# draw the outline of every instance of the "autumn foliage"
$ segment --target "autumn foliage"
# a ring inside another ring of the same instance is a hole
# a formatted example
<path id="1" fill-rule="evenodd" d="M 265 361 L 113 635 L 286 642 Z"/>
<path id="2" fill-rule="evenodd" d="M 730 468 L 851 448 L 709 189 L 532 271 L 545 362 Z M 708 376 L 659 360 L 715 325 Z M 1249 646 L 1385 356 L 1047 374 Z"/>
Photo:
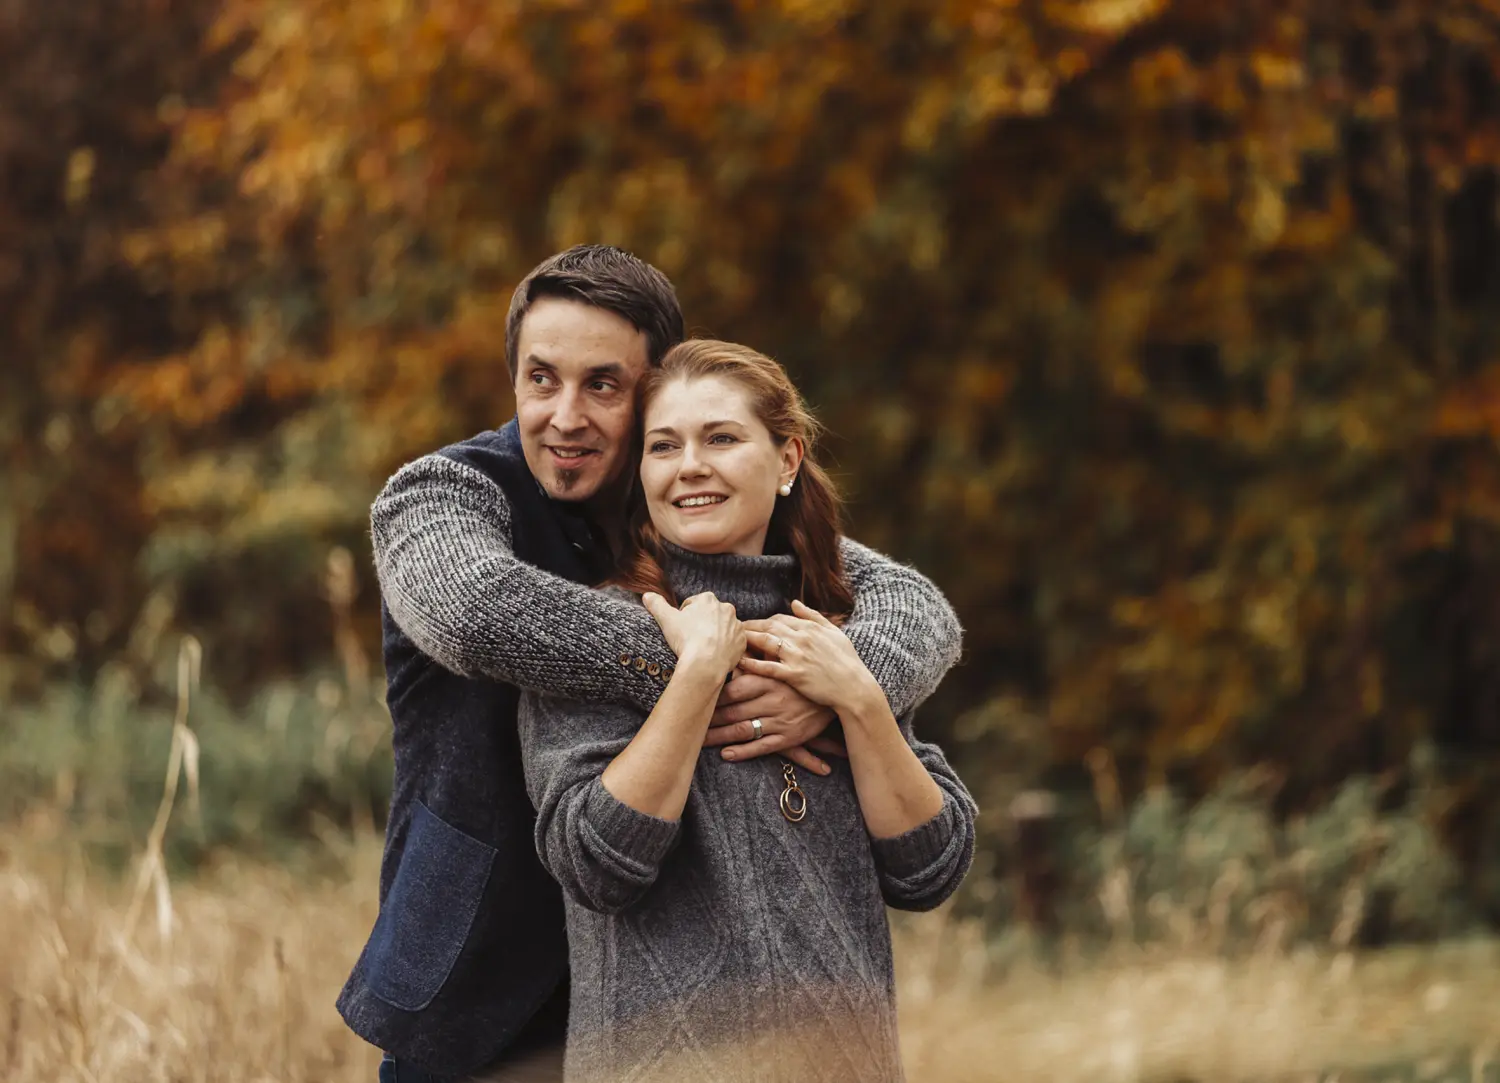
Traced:
<path id="1" fill-rule="evenodd" d="M 648 4 L 624 0 L 131 0 L 101 4 L 0 3 L 0 455 L 0 582 L 12 691 L 126 648 L 148 597 L 207 639 L 210 671 L 242 684 L 314 663 L 330 642 L 318 586 L 330 546 L 364 547 L 369 499 L 400 462 L 509 416 L 501 330 L 509 289 L 541 256 L 580 240 L 624 245 L 674 276 L 692 328 L 756 345 L 786 362 L 830 425 L 858 536 L 919 564 L 949 592 L 968 627 L 968 662 L 945 693 L 980 755 L 1010 727 L 1040 728 L 1058 764 L 1108 746 L 1131 788 L 1169 776 L 1204 785 L 1238 764 L 1275 764 L 1304 796 L 1350 771 L 1398 768 L 1423 739 L 1460 753 L 1478 793 L 1500 750 L 1500 13 L 1488 0 L 793 0 Z"/>

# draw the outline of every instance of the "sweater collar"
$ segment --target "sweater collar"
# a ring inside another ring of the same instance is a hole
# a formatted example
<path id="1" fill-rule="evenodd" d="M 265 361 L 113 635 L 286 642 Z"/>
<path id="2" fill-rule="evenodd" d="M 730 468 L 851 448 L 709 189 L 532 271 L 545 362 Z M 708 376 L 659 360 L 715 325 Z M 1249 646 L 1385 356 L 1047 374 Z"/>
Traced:
<path id="1" fill-rule="evenodd" d="M 788 611 L 798 566 L 796 556 L 789 554 L 746 556 L 696 553 L 662 540 L 662 568 L 679 601 L 709 590 L 720 600 L 734 604 L 741 620 L 760 619 Z"/>

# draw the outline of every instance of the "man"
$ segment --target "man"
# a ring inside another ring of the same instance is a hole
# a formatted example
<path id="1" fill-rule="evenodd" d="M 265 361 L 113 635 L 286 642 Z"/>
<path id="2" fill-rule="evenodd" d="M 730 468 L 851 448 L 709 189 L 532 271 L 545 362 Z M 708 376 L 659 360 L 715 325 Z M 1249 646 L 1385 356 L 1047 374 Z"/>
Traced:
<path id="1" fill-rule="evenodd" d="M 390 479 L 372 508 L 372 533 L 383 604 L 384 648 L 396 765 L 377 922 L 338 1002 L 350 1028 L 386 1052 L 381 1082 L 560 1079 L 567 1010 L 567 950 L 561 894 L 536 857 L 515 727 L 520 687 L 573 698 L 629 701 L 650 710 L 672 672 L 676 610 L 654 597 L 652 612 L 590 589 L 612 571 L 611 538 L 621 530 L 636 437 L 634 384 L 684 333 L 672 284 L 658 270 L 615 248 L 582 245 L 545 260 L 515 289 L 505 343 L 518 407 L 511 423 L 410 463 Z M 932 690 L 958 656 L 961 632 L 949 605 L 925 577 L 846 540 L 842 552 L 857 602 L 845 630 L 900 714 Z M 833 718 L 780 683 L 745 676 L 729 681 L 707 740 L 731 760 L 779 752 L 814 770 L 828 770 L 806 747 Z"/>

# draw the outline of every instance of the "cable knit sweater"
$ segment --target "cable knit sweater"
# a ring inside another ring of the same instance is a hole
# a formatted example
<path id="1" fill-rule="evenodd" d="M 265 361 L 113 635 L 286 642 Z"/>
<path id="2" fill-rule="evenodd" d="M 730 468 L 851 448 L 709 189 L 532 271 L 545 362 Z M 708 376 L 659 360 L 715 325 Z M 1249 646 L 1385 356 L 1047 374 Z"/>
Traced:
<path id="1" fill-rule="evenodd" d="M 944 808 L 932 821 L 894 839 L 872 839 L 866 830 L 847 763 L 838 762 L 829 778 L 796 772 L 809 809 L 802 823 L 789 823 L 779 811 L 783 763 L 775 757 L 738 764 L 726 762 L 713 750 L 701 752 L 683 818 L 672 822 L 642 814 L 616 800 L 599 781 L 605 768 L 633 737 L 645 715 L 636 707 L 525 695 L 520 709 L 520 733 L 528 787 L 538 811 L 536 842 L 542 861 L 565 890 L 572 980 L 567 1080 L 882 1081 L 901 1079 L 891 945 L 884 905 L 924 911 L 947 899 L 968 870 L 973 855 L 976 806 L 938 748 L 913 740 L 913 747 L 944 793 Z M 703 557 L 675 549 L 665 570 L 680 598 L 709 589 L 749 619 L 786 611 L 794 557 Z M 910 741 L 909 716 L 900 723 Z"/>

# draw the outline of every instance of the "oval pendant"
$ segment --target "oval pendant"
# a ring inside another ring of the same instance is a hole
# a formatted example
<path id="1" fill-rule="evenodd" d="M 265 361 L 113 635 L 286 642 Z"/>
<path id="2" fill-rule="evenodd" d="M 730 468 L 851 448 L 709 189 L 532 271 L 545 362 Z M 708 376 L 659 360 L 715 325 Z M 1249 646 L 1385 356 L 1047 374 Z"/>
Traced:
<path id="1" fill-rule="evenodd" d="M 792 764 L 782 766 L 786 785 L 780 796 L 780 808 L 783 815 L 789 822 L 796 823 L 802 821 L 807 812 L 807 800 L 805 794 L 798 785 Z"/>

